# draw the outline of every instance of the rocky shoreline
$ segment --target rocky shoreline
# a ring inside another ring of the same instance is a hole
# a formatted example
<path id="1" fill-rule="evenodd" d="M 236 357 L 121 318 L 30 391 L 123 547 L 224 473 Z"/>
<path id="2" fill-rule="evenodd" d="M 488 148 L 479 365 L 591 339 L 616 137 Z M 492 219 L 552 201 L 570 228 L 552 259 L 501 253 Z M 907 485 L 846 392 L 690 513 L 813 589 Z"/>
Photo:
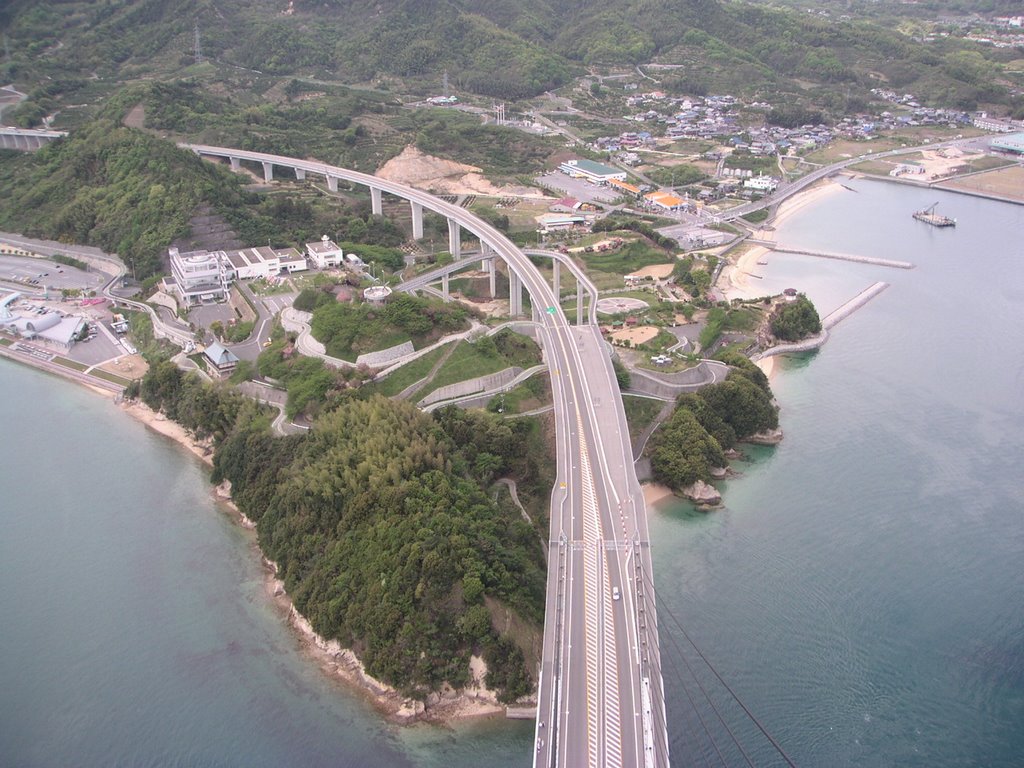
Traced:
<path id="1" fill-rule="evenodd" d="M 485 687 L 486 665 L 481 657 L 471 657 L 471 685 L 459 691 L 449 688 L 430 694 L 425 702 L 407 698 L 391 686 L 371 676 L 353 651 L 342 647 L 337 641 L 325 639 L 314 631 L 310 623 L 296 608 L 288 595 L 283 581 L 278 578 L 278 566 L 259 550 L 266 573 L 266 593 L 296 636 L 304 652 L 316 661 L 325 674 L 342 681 L 371 702 L 389 722 L 404 725 L 422 721 L 443 724 L 463 719 L 505 715 L 506 707 L 497 701 L 497 693 Z M 121 404 L 122 410 L 151 429 L 175 441 L 206 464 L 212 466 L 213 449 L 208 441 L 198 441 L 180 425 L 138 401 L 126 401 Z M 248 530 L 255 530 L 256 524 L 242 512 L 232 500 L 230 483 L 226 481 L 210 491 L 213 498 L 229 510 L 239 525 Z"/>

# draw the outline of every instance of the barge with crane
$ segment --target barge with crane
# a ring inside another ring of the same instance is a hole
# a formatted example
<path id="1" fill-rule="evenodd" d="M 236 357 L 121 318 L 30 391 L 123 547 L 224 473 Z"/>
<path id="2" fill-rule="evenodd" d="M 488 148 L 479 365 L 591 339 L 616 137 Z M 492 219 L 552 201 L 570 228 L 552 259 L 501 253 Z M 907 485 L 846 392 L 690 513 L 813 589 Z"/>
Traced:
<path id="1" fill-rule="evenodd" d="M 933 203 L 931 206 L 914 212 L 913 217 L 918 220 L 937 227 L 951 227 L 956 226 L 956 220 L 946 216 L 935 213 L 935 210 L 938 203 Z"/>

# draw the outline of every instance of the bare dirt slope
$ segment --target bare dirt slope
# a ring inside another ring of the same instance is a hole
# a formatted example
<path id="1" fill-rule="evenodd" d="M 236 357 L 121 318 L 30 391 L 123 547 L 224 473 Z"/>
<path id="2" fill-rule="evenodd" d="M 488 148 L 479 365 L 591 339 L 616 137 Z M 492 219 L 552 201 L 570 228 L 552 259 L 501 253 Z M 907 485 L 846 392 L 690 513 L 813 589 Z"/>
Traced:
<path id="1" fill-rule="evenodd" d="M 542 197 L 540 191 L 529 187 L 497 185 L 484 178 L 480 168 L 428 155 L 409 144 L 401 153 L 384 164 L 375 174 L 381 178 L 406 184 L 424 190 L 442 194 L 495 196 L 502 197 Z"/>

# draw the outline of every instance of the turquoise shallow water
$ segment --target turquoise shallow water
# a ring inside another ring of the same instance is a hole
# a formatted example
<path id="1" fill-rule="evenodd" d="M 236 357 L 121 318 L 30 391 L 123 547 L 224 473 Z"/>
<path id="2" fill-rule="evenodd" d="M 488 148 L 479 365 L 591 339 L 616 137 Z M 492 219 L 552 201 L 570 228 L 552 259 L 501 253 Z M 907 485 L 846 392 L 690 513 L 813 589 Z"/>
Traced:
<path id="1" fill-rule="evenodd" d="M 1019 478 L 1024 451 L 1024 274 L 1024 208 L 859 180 L 786 222 L 781 242 L 914 261 L 912 272 L 776 254 L 764 270 L 766 291 L 792 285 L 807 291 L 826 313 L 878 279 L 893 285 L 837 328 L 828 346 L 812 357 L 786 362 L 773 382 L 787 439 L 777 449 L 758 449 L 725 488 L 725 509 L 705 516 L 680 505 L 652 514 L 652 529 L 674 766 L 719 764 L 686 700 L 700 691 L 687 681 L 681 625 L 800 766 L 1019 766 L 1024 752 L 1024 487 Z M 528 766 L 531 756 L 532 724 L 500 722 L 446 729 L 389 729 L 361 699 L 322 677 L 268 603 L 252 538 L 211 502 L 203 469 L 179 448 L 130 420 L 101 398 L 53 378 L 3 361 L 0 380 L 0 766 Z M 759 766 L 782 764 L 722 697 L 723 714 Z M 932 229 L 911 220 L 910 211 L 937 200 L 960 223 L 954 231 Z M 708 724 L 731 764 L 745 764 L 728 750 L 726 730 L 709 715 Z"/>

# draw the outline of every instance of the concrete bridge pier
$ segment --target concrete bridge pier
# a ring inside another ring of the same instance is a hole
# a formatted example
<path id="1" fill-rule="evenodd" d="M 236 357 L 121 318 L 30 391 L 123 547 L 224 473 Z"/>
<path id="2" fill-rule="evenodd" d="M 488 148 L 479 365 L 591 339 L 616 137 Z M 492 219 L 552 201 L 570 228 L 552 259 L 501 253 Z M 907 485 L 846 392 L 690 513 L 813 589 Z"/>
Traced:
<path id="1" fill-rule="evenodd" d="M 262 162 L 263 169 L 264 173 L 264 178 L 267 183 L 273 180 L 273 162 Z"/>
<path id="2" fill-rule="evenodd" d="M 326 179 L 329 191 L 335 193 L 338 191 L 338 177 L 329 175 L 326 175 Z"/>
<path id="3" fill-rule="evenodd" d="M 496 297 L 496 260 L 492 258 L 486 261 L 489 280 L 489 288 L 490 298 L 493 299 Z"/>
<path id="4" fill-rule="evenodd" d="M 233 172 L 239 172 L 241 168 L 241 162 L 240 158 L 236 157 L 229 157 L 230 167 Z"/>
<path id="5" fill-rule="evenodd" d="M 455 261 L 461 258 L 461 231 L 459 223 L 453 219 L 448 219 L 449 241 L 449 251 Z"/>
<path id="6" fill-rule="evenodd" d="M 443 295 L 446 300 L 450 298 L 450 273 L 446 273 L 442 275 L 442 291 Z"/>
<path id="7" fill-rule="evenodd" d="M 372 215 L 382 215 L 382 192 L 380 188 L 370 187 Z"/>
<path id="8" fill-rule="evenodd" d="M 510 308 L 509 313 L 510 317 L 516 317 L 522 314 L 522 282 L 520 277 L 510 267 L 509 272 L 509 279 L 510 287 L 509 302 Z"/>
<path id="9" fill-rule="evenodd" d="M 305 180 L 306 176 L 305 170 L 300 168 L 295 168 L 296 179 L 300 181 Z"/>
<path id="10" fill-rule="evenodd" d="M 560 301 L 560 263 L 556 258 L 553 262 L 553 290 L 556 301 Z"/>
<path id="11" fill-rule="evenodd" d="M 9 149 L 16 148 L 15 146 L 12 146 L 11 141 L 13 137 L 6 134 L 0 134 L 0 147 L 5 149 Z"/>
<path id="12" fill-rule="evenodd" d="M 577 279 L 577 318 L 576 325 L 580 326 L 584 325 L 584 290 L 582 282 Z"/>
<path id="13" fill-rule="evenodd" d="M 422 205 L 413 201 L 410 201 L 411 214 L 412 218 L 412 236 L 414 240 L 419 240 L 423 239 L 423 210 Z"/>

